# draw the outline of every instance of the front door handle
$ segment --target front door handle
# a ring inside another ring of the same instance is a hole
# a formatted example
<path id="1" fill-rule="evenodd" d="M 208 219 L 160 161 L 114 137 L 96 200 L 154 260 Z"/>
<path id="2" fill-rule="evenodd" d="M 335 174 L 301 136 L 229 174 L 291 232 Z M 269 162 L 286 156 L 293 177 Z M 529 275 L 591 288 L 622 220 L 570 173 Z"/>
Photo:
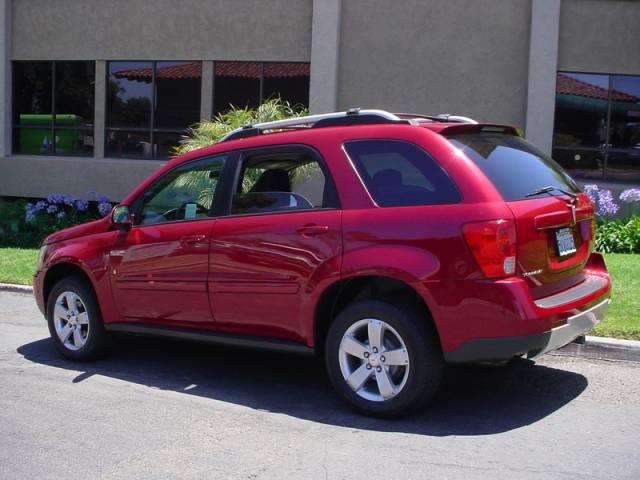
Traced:
<path id="1" fill-rule="evenodd" d="M 327 225 L 306 225 L 298 228 L 297 231 L 301 236 L 313 236 L 321 234 L 328 232 L 329 228 Z"/>
<path id="2" fill-rule="evenodd" d="M 193 235 L 189 235 L 182 237 L 180 243 L 183 245 L 188 246 L 192 246 L 201 243 L 205 240 L 206 240 L 207 236 L 203 234 L 197 234 Z"/>

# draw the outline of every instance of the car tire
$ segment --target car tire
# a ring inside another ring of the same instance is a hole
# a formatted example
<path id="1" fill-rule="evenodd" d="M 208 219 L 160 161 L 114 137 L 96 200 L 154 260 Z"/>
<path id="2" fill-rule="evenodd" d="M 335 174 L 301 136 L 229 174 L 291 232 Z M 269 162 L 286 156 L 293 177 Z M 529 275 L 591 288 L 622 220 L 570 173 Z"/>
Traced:
<path id="1" fill-rule="evenodd" d="M 97 299 L 93 290 L 81 277 L 66 277 L 56 283 L 49 294 L 47 305 L 47 320 L 50 334 L 58 350 L 67 358 L 78 361 L 86 361 L 95 359 L 101 356 L 106 352 L 107 342 L 107 333 L 104 329 L 103 321 Z"/>
<path id="2" fill-rule="evenodd" d="M 330 381 L 341 397 L 358 410 L 367 414 L 380 417 L 395 417 L 410 413 L 424 406 L 435 394 L 440 383 L 443 367 L 443 358 L 437 334 L 427 318 L 413 309 L 402 307 L 384 301 L 369 300 L 353 303 L 339 313 L 329 329 L 325 347 L 325 361 Z"/>

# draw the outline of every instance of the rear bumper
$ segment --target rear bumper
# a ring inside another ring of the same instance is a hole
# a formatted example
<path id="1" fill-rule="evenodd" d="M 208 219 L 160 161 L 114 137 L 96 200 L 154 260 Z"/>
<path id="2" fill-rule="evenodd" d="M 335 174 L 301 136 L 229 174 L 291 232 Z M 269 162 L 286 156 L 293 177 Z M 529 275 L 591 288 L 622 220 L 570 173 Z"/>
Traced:
<path id="1" fill-rule="evenodd" d="M 611 301 L 608 296 L 589 308 L 567 318 L 565 323 L 550 330 L 537 334 L 522 336 L 472 339 L 466 342 L 456 350 L 444 353 L 446 362 L 455 363 L 466 363 L 470 362 L 507 360 L 519 355 L 525 355 L 529 358 L 535 358 L 548 352 L 559 348 L 571 342 L 576 338 L 586 333 L 603 320 L 607 308 Z"/>

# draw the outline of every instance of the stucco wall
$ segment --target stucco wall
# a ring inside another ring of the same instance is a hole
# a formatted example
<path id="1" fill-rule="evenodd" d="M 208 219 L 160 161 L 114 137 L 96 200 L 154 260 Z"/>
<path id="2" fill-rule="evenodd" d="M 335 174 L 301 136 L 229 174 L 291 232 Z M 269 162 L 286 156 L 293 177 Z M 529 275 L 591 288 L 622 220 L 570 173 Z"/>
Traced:
<path id="1" fill-rule="evenodd" d="M 114 201 L 120 200 L 145 178 L 164 163 L 159 161 L 122 159 L 95 159 L 91 158 L 14 156 L 0 159 L 0 196 L 27 196 L 44 198 L 52 193 L 60 193 L 85 198 L 88 191 L 94 191 L 107 196 Z"/>
<path id="2" fill-rule="evenodd" d="M 484 0 L 404 0 L 392 2 L 385 0 L 348 0 L 343 2 L 338 102 L 340 108 L 356 107 L 378 107 L 392 110 L 435 114 L 446 112 L 470 116 L 478 119 L 510 123 L 524 127 L 526 110 L 531 0 L 506 1 Z"/>
<path id="3" fill-rule="evenodd" d="M 270 60 L 308 61 L 310 56 L 312 9 L 312 0 L 58 0 L 14 0 L 12 59 L 30 60 L 81 59 L 95 60 L 158 59 Z"/>
<path id="4" fill-rule="evenodd" d="M 640 1 L 634 0 L 562 0 L 561 7 L 558 69 L 565 70 L 599 73 L 640 74 Z"/>

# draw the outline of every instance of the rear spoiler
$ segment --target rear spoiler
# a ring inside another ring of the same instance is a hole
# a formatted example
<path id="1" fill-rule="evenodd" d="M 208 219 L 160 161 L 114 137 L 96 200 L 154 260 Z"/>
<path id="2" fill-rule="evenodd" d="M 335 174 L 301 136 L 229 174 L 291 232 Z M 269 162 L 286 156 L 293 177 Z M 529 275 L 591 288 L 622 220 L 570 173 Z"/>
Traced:
<path id="1" fill-rule="evenodd" d="M 469 133 L 497 133 L 509 135 L 520 136 L 520 134 L 516 128 L 508 125 L 492 124 L 471 124 L 461 123 L 459 124 L 453 124 L 445 126 L 439 133 L 446 136 L 451 135 Z"/>

